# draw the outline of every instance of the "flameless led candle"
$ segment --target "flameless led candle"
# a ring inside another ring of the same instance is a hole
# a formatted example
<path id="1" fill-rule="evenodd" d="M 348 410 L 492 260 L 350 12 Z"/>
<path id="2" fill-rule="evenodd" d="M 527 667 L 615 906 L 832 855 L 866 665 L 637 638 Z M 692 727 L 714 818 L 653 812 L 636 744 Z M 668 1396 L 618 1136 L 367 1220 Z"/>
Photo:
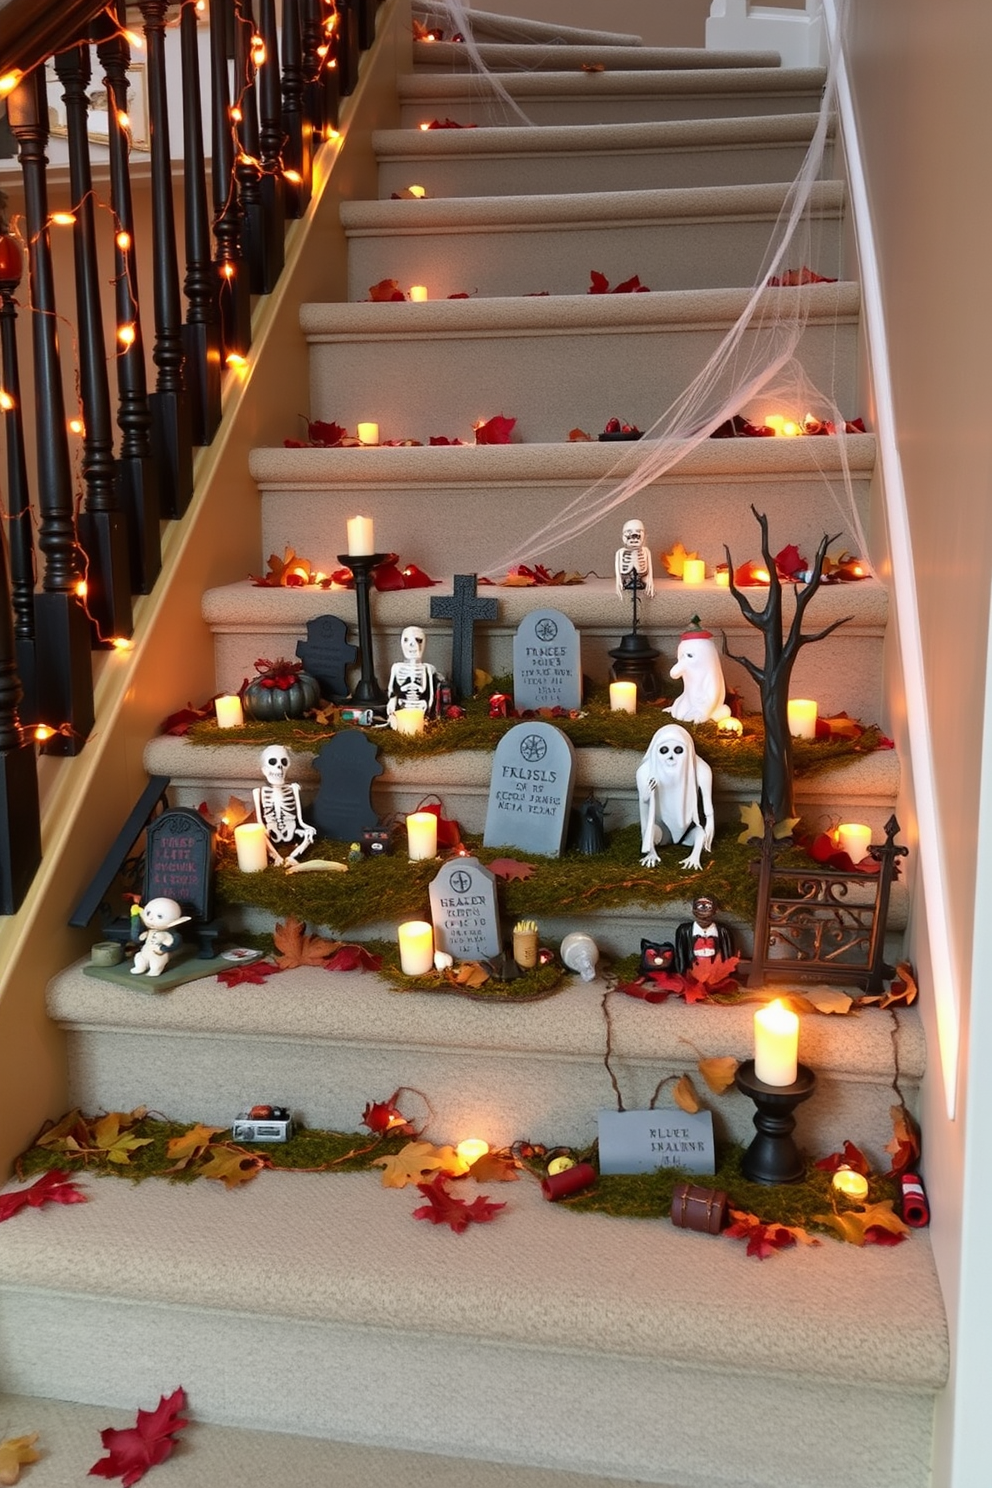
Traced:
<path id="1" fill-rule="evenodd" d="M 215 705 L 218 728 L 228 728 L 242 726 L 244 721 L 241 699 L 239 695 L 227 695 L 216 698 Z"/>
<path id="2" fill-rule="evenodd" d="M 468 1169 L 475 1163 L 489 1152 L 489 1144 L 481 1139 L 465 1139 L 457 1144 L 456 1151 L 457 1155 Z"/>
<path id="3" fill-rule="evenodd" d="M 871 842 L 871 828 L 863 824 L 848 823 L 839 825 L 837 832 L 838 845 L 850 858 L 853 864 L 857 864 L 866 856 Z"/>
<path id="4" fill-rule="evenodd" d="M 263 871 L 268 863 L 267 835 L 265 827 L 260 823 L 245 823 L 236 827 L 234 833 L 239 871 L 247 873 Z"/>
<path id="5" fill-rule="evenodd" d="M 715 582 L 718 587 L 730 588 L 730 570 L 726 567 L 720 567 L 715 572 Z"/>
<path id="6" fill-rule="evenodd" d="M 408 855 L 410 861 L 430 860 L 437 856 L 437 835 L 438 819 L 436 815 L 430 812 L 417 812 L 406 816 L 406 822 L 408 837 Z"/>
<path id="7" fill-rule="evenodd" d="M 409 291 L 409 298 L 411 302 L 425 302 L 429 299 L 428 292 L 428 288 L 424 285 L 412 285 Z"/>
<path id="8" fill-rule="evenodd" d="M 402 923 L 398 928 L 398 939 L 401 969 L 404 974 L 410 976 L 425 975 L 434 970 L 434 952 L 432 927 L 429 923 L 420 921 Z"/>
<path id="9" fill-rule="evenodd" d="M 611 711 L 616 711 L 635 714 L 637 710 L 637 686 L 635 682 L 629 681 L 618 681 L 610 683 L 609 691 Z"/>
<path id="10" fill-rule="evenodd" d="M 377 423 L 369 421 L 357 423 L 357 436 L 360 442 L 364 445 L 377 445 L 379 442 L 379 427 Z"/>
<path id="11" fill-rule="evenodd" d="M 767 1085 L 784 1087 L 795 1084 L 797 1077 L 797 1063 L 799 1019 L 797 1015 L 777 1000 L 754 1013 L 755 1048 L 755 1077 Z"/>
<path id="12" fill-rule="evenodd" d="M 838 1192 L 843 1194 L 847 1197 L 861 1201 L 867 1197 L 869 1185 L 866 1177 L 850 1168 L 845 1166 L 838 1169 L 834 1174 L 832 1180 L 832 1187 Z"/>
<path id="13" fill-rule="evenodd" d="M 424 732 L 425 722 L 425 714 L 422 709 L 412 708 L 400 708 L 393 715 L 393 721 L 396 731 L 401 734 L 409 736 L 419 736 Z"/>
<path id="14" fill-rule="evenodd" d="M 682 577 L 685 584 L 702 584 L 705 580 L 705 560 L 688 558 L 684 560 Z"/>
<path id="15" fill-rule="evenodd" d="M 356 516 L 347 520 L 347 551 L 349 555 L 358 556 L 366 556 L 375 553 L 374 525 L 372 519 L 360 516 Z"/>
<path id="16" fill-rule="evenodd" d="M 789 733 L 794 738 L 814 739 L 816 735 L 817 711 L 817 702 L 809 699 L 793 699 L 789 698 L 787 708 Z"/>
<path id="17" fill-rule="evenodd" d="M 732 717 L 727 717 L 717 721 L 718 732 L 725 735 L 735 737 L 740 737 L 743 733 L 743 725 L 740 719 Z"/>

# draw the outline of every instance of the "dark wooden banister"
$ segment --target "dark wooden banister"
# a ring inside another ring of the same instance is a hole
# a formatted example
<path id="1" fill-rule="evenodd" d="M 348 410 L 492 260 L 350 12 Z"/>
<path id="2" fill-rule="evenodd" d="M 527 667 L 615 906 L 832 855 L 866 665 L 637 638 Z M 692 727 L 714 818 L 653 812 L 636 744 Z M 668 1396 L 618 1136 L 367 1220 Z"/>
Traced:
<path id="1" fill-rule="evenodd" d="M 56 5 L 46 3 L 39 5 L 37 0 L 10 0 L 0 11 L 0 78 L 15 72 L 27 73 L 64 47 L 84 35 L 91 24 L 107 7 L 107 0 L 64 0 Z"/>

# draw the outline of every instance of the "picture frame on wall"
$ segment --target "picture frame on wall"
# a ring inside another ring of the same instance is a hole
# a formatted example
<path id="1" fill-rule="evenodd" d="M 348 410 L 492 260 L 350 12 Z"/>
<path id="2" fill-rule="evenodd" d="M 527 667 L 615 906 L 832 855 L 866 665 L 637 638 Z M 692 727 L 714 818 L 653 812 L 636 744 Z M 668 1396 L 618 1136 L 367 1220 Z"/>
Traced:
<path id="1" fill-rule="evenodd" d="M 127 72 L 128 86 L 127 107 L 132 150 L 149 151 L 150 143 L 147 81 L 147 67 L 145 63 L 132 63 Z M 95 65 L 88 90 L 89 106 L 87 135 L 92 143 L 108 145 L 110 120 L 107 91 L 102 81 L 102 69 L 98 72 Z M 63 138 L 67 137 L 67 117 L 62 85 L 52 61 L 48 61 L 45 73 L 49 130 L 52 137 Z M 95 53 L 92 60 L 96 63 Z"/>

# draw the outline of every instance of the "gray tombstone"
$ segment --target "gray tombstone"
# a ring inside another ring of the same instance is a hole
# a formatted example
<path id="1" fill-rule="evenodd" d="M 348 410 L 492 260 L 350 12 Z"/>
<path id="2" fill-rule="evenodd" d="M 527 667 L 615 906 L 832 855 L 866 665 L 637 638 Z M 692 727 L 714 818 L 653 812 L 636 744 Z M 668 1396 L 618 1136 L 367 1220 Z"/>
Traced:
<path id="1" fill-rule="evenodd" d="M 573 744 L 560 729 L 542 721 L 523 721 L 501 738 L 494 755 L 484 839 L 486 847 L 513 846 L 535 853 L 556 857 L 562 852 L 569 821 L 575 765 Z"/>
<path id="2" fill-rule="evenodd" d="M 180 903 L 183 912 L 191 915 L 194 920 L 209 920 L 213 913 L 213 830 L 200 813 L 187 808 L 172 808 L 164 812 L 147 826 L 146 832 L 144 902 L 160 897 L 170 898 Z"/>
<path id="3" fill-rule="evenodd" d="M 513 643 L 514 707 L 519 710 L 561 707 L 567 710 L 579 709 L 582 701 L 582 674 L 579 633 L 569 617 L 554 609 L 537 609 L 529 612 L 518 626 Z"/>
<path id="4" fill-rule="evenodd" d="M 456 857 L 445 863 L 429 887 L 430 902 L 436 949 L 450 954 L 457 960 L 473 961 L 498 956 L 502 949 L 500 936 L 495 876 L 472 857 Z"/>

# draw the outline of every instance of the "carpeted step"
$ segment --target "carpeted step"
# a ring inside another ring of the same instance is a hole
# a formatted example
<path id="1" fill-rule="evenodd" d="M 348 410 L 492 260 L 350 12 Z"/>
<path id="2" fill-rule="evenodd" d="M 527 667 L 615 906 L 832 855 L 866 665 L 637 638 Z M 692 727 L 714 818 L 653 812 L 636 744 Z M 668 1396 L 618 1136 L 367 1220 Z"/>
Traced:
<path id="1" fill-rule="evenodd" d="M 488 71 L 499 74 L 516 70 L 529 73 L 598 70 L 650 70 L 654 71 L 761 68 L 780 68 L 780 54 L 770 51 L 751 53 L 739 50 L 716 50 L 613 45 L 541 43 L 487 43 L 478 44 L 479 57 Z M 463 43 L 415 41 L 413 45 L 414 68 L 451 74 L 471 71 L 475 63 Z"/>
<path id="2" fill-rule="evenodd" d="M 499 82 L 533 124 L 597 124 L 774 114 L 790 111 L 809 112 L 818 110 L 825 76 L 823 69 L 746 68 L 586 73 L 577 69 L 574 73 L 498 74 Z M 497 95 L 487 94 L 484 81 L 474 76 L 410 73 L 399 78 L 400 125 L 415 128 L 432 120 L 450 118 L 460 125 L 513 125 L 525 122 Z"/>
<path id="3" fill-rule="evenodd" d="M 697 550 L 710 566 L 723 560 L 725 543 L 738 564 L 757 554 L 759 533 L 749 506 L 767 514 L 776 549 L 793 541 L 809 556 L 826 529 L 838 534 L 838 548 L 860 551 L 843 483 L 844 461 L 850 473 L 852 496 L 862 527 L 869 527 L 868 488 L 876 456 L 873 434 L 838 437 L 710 439 L 696 446 L 659 479 L 585 533 L 573 534 L 552 549 L 526 552 L 519 546 L 533 530 L 602 481 L 602 491 L 629 475 L 643 455 L 642 444 L 588 442 L 524 445 L 361 449 L 255 449 L 249 466 L 262 494 L 262 554 L 282 553 L 287 543 L 325 572 L 332 572 L 345 538 L 345 514 L 373 509 L 390 548 L 433 575 L 439 557 L 451 572 L 472 572 L 502 556 L 508 563 L 542 561 L 557 569 L 610 573 L 623 522 L 628 515 L 651 513 L 646 533 L 656 560 L 677 541 Z M 614 413 L 629 417 L 626 407 L 608 402 L 605 388 L 592 434 Z M 480 542 L 481 513 L 498 512 L 500 531 Z M 803 411 L 767 408 L 764 413 Z M 470 428 L 459 437 L 472 440 Z"/>
<path id="4" fill-rule="evenodd" d="M 598 30 L 488 12 L 472 8 L 468 11 L 472 34 L 477 42 L 532 43 L 551 43 L 565 45 L 636 47 L 641 45 L 641 38 L 637 35 Z M 437 25 L 449 32 L 453 27 L 452 18 L 447 6 L 441 2 L 425 6 L 416 6 L 415 15 L 426 26 Z"/>
<path id="5" fill-rule="evenodd" d="M 597 430 L 617 407 L 627 421 L 647 427 L 687 386 L 744 311 L 750 291 L 721 289 L 658 293 L 436 301 L 429 303 L 303 304 L 300 321 L 310 347 L 311 415 L 354 429 L 358 421 L 376 420 L 382 438 L 470 437 L 474 425 L 499 413 L 518 418 L 514 438 L 523 442 L 563 440 L 574 426 Z M 790 309 L 806 315 L 795 353 L 812 384 L 830 393 L 847 417 L 856 400 L 859 287 L 851 282 L 765 292 L 757 318 L 741 339 L 742 355 L 755 355 L 761 317 Z"/>
<path id="6" fill-rule="evenodd" d="M 483 184 L 488 194 L 531 194 L 732 185 L 792 180 L 803 162 L 816 122 L 816 115 L 795 113 L 732 119 L 695 119 L 650 123 L 488 128 L 473 130 L 386 130 L 374 132 L 373 145 L 379 160 L 379 194 L 383 199 L 414 184 L 424 185 L 428 198 L 475 196 Z M 824 159 L 824 173 L 831 174 L 832 144 Z"/>
<path id="7" fill-rule="evenodd" d="M 617 285 L 635 273 L 646 287 L 660 291 L 732 288 L 757 282 L 792 186 L 785 183 L 655 190 L 604 191 L 552 196 L 497 196 L 343 203 L 340 211 L 348 242 L 348 294 L 350 301 L 368 300 L 370 287 L 385 279 L 396 279 L 402 288 L 425 283 L 433 300 L 464 292 L 485 297 L 537 292 L 568 296 L 587 292 L 592 268 Z M 815 183 L 810 200 L 805 257 L 827 276 L 840 277 L 844 188 L 840 180 Z"/>
<path id="8" fill-rule="evenodd" d="M 310 1433 L 419 1451 L 476 1457 L 718 1488 L 833 1488 L 926 1488 L 933 1398 L 947 1377 L 947 1331 L 927 1235 L 918 1233 L 894 1249 L 826 1243 L 759 1264 L 738 1244 L 676 1230 L 667 1223 L 573 1215 L 546 1203 L 533 1181 L 491 1196 L 507 1205 L 494 1222 L 459 1236 L 410 1219 L 418 1198 L 384 1189 L 368 1175 L 265 1174 L 236 1195 L 205 1181 L 183 1187 L 86 1176 L 90 1201 L 57 1214 L 26 1209 L 9 1228 L 0 1256 L 0 1299 L 7 1389 L 132 1408 L 182 1381 L 201 1418 L 234 1426 Z"/>

